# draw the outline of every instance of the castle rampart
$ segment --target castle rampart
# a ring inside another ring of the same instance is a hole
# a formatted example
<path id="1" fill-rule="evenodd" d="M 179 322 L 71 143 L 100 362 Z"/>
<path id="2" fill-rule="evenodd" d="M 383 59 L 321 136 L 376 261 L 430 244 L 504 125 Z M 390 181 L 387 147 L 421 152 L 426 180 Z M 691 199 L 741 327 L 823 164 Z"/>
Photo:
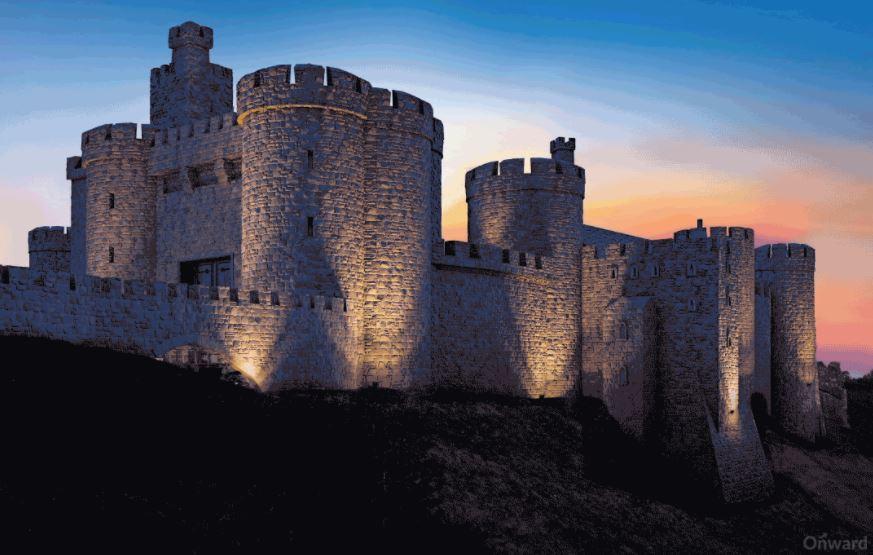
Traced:
<path id="1" fill-rule="evenodd" d="M 348 300 L 322 296 L 301 296 L 269 291 L 243 291 L 226 287 L 193 286 L 59 273 L 0 266 L 0 334 L 49 337 L 76 343 L 101 346 L 157 357 L 180 345 L 191 344 L 216 352 L 264 389 L 301 385 L 347 388 L 357 386 L 356 378 L 347 372 L 346 356 L 354 350 L 355 339 L 350 332 L 348 315 L 355 307 Z"/>

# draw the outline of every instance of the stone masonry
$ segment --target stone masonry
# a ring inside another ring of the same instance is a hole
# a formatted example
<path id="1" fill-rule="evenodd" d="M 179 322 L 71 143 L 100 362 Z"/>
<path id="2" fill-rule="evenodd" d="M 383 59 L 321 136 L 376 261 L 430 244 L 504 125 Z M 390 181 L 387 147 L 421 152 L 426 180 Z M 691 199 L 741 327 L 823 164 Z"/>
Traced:
<path id="1" fill-rule="evenodd" d="M 752 229 L 696 226 L 659 241 L 582 224 L 586 171 L 574 162 L 575 139 L 559 137 L 550 143 L 550 158 L 512 159 L 480 165 L 466 173 L 469 242 L 443 241 L 440 222 L 443 127 L 429 103 L 405 92 L 385 90 L 343 70 L 311 64 L 270 66 L 242 77 L 236 85 L 237 112 L 233 111 L 233 71 L 210 62 L 213 29 L 189 21 L 169 31 L 172 63 L 151 70 L 151 122 L 104 124 L 82 134 L 81 155 L 66 160 L 71 186 L 71 228 L 38 227 L 29 234 L 30 268 L 0 267 L 0 333 L 40 336 L 134 352 L 178 362 L 206 360 L 240 371 L 262 390 L 305 386 L 326 388 L 456 386 L 528 396 L 560 397 L 575 392 L 601 399 L 623 429 L 685 470 L 690 482 L 712 488 L 729 502 L 765 497 L 774 485 L 751 413 L 751 395 L 760 395 L 783 429 L 811 442 L 844 424 L 844 391 L 837 370 L 816 368 L 813 299 L 814 250 L 801 244 L 755 247 Z"/>

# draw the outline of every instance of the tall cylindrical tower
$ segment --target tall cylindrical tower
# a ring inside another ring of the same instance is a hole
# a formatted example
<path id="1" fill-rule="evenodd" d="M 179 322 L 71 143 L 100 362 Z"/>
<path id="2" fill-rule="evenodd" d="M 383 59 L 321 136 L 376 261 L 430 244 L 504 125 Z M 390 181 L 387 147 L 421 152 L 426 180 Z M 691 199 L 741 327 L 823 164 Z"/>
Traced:
<path id="1" fill-rule="evenodd" d="M 98 276 L 150 280 L 154 278 L 155 194 L 147 178 L 148 144 L 137 136 L 137 126 L 134 122 L 100 126 L 82 134 L 82 165 L 87 176 L 86 217 L 86 272 Z"/>
<path id="2" fill-rule="evenodd" d="M 814 294 L 815 250 L 804 244 L 776 244 L 763 246 L 756 249 L 756 279 L 770 291 L 772 332 L 771 336 L 772 410 L 775 420 L 784 430 L 813 442 L 821 434 L 821 413 L 816 362 L 816 340 Z"/>
<path id="3" fill-rule="evenodd" d="M 563 395 L 573 386 L 581 371 L 582 309 L 582 280 L 581 263 L 585 170 L 573 163 L 574 140 L 560 137 L 551 143 L 552 158 L 533 158 L 530 162 L 530 172 L 525 174 L 523 158 L 485 164 L 467 172 L 468 234 L 470 243 L 493 245 L 503 248 L 506 263 L 532 265 L 550 279 L 538 291 L 547 299 L 563 299 L 558 310 L 549 313 L 549 326 L 537 327 L 529 319 L 519 318 L 512 325 L 527 362 L 519 379 L 528 394 Z M 525 259 L 510 260 L 510 250 L 526 253 Z"/>
<path id="4" fill-rule="evenodd" d="M 367 213 L 364 231 L 366 259 L 365 264 L 365 306 L 368 316 L 365 325 L 365 381 L 391 387 L 403 387 L 427 379 L 431 364 L 432 264 L 432 244 L 439 234 L 436 212 L 439 200 L 442 151 L 442 124 L 434 119 L 431 104 L 398 90 L 372 89 L 368 98 L 366 130 L 366 197 Z"/>
<path id="5" fill-rule="evenodd" d="M 364 172 L 363 159 L 365 100 L 370 87 L 368 83 L 346 72 L 329 68 L 327 86 L 324 80 L 325 70 L 322 66 L 296 65 L 291 83 L 291 65 L 282 65 L 263 69 L 243 77 L 238 84 L 239 121 L 243 128 L 242 181 L 242 287 L 250 289 L 294 292 L 299 295 L 323 295 L 359 298 L 363 261 L 362 241 Z"/>

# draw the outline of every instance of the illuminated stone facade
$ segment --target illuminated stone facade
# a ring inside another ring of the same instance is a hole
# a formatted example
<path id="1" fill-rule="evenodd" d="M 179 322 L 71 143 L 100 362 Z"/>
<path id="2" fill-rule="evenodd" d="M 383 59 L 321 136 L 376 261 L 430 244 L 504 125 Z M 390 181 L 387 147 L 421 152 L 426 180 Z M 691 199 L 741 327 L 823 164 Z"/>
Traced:
<path id="1" fill-rule="evenodd" d="M 469 242 L 443 241 L 440 222 L 443 127 L 428 103 L 404 92 L 381 89 L 346 71 L 314 65 L 272 66 L 242 77 L 236 86 L 238 114 L 232 111 L 232 71 L 209 62 L 213 30 L 190 22 L 169 30 L 174 62 L 151 71 L 151 124 L 105 124 L 82 134 L 82 154 L 66 161 L 72 201 L 71 228 L 37 228 L 30 233 L 31 269 L 0 267 L 0 333 L 34 335 L 105 346 L 177 361 L 209 360 L 241 371 L 262 389 L 302 386 L 339 388 L 453 385 L 530 396 L 565 396 L 573 390 L 602 399 L 615 420 L 630 434 L 687 468 L 689 479 L 715 487 L 729 501 L 761 497 L 773 487 L 749 404 L 753 392 L 772 402 L 775 419 L 787 430 L 812 441 L 821 434 L 821 407 L 815 362 L 812 248 L 796 245 L 755 248 L 752 229 L 697 226 L 664 240 L 649 240 L 582 224 L 586 172 L 574 162 L 575 139 L 555 138 L 549 158 L 514 159 L 480 165 L 466 173 Z M 821 391 L 839 393 L 836 379 Z"/>

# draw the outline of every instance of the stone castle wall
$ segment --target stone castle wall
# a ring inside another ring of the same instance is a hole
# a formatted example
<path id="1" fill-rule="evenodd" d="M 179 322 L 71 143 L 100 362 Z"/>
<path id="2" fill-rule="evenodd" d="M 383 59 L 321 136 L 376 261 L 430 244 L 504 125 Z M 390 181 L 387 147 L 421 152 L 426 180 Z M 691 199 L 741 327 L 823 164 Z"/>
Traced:
<path id="1" fill-rule="evenodd" d="M 230 256 L 234 263 L 234 284 L 240 285 L 241 227 L 241 130 L 233 112 L 175 127 L 162 129 L 152 128 L 146 131 L 150 145 L 149 168 L 150 187 L 155 193 L 156 219 L 155 235 L 156 253 L 156 279 L 160 281 L 179 282 L 180 262 Z"/>
<path id="2" fill-rule="evenodd" d="M 434 245 L 435 278 L 433 315 L 434 327 L 433 382 L 529 396 L 563 396 L 572 388 L 578 374 L 579 346 L 575 327 L 566 324 L 575 319 L 579 300 L 566 296 L 565 284 L 556 279 L 554 259 L 486 245 L 450 241 Z"/>
<path id="3" fill-rule="evenodd" d="M 830 439 L 836 441 L 840 439 L 842 430 L 849 427 L 848 414 L 848 398 L 845 383 L 848 374 L 842 370 L 839 362 L 832 362 L 826 365 L 820 361 L 817 364 L 817 368 L 824 435 Z"/>
<path id="4" fill-rule="evenodd" d="M 43 273 L 26 268 L 0 267 L 0 334 L 46 337 L 82 344 L 103 346 L 159 358 L 178 346 L 194 345 L 211 351 L 253 380 L 263 389 L 310 385 L 351 389 L 359 384 L 349 369 L 348 359 L 356 353 L 356 339 L 350 330 L 349 311 L 353 309 L 347 300 L 320 296 L 302 297 L 267 291 L 245 291 L 224 287 L 193 286 L 82 276 L 66 273 Z"/>
<path id="5" fill-rule="evenodd" d="M 707 482 L 716 474 L 725 498 L 743 500 L 773 486 L 749 404 L 754 358 L 753 234 L 746 228 L 699 228 L 677 232 L 674 239 L 583 248 L 583 393 L 603 398 L 609 407 L 629 402 L 622 398 L 622 388 L 613 387 L 616 373 L 625 385 L 640 384 L 638 391 L 624 395 L 631 404 L 642 402 L 641 410 L 653 406 L 655 433 L 648 438 L 669 457 L 679 457 L 700 482 Z M 644 321 L 645 310 L 629 311 L 620 304 L 626 299 L 652 299 L 655 323 Z M 634 434 L 646 433 L 634 421 L 633 411 L 617 409 L 612 414 L 627 415 L 623 427 Z M 656 387 L 645 387 L 654 366 L 657 370 Z M 653 349 L 650 327 L 656 326 L 657 349 Z"/>

